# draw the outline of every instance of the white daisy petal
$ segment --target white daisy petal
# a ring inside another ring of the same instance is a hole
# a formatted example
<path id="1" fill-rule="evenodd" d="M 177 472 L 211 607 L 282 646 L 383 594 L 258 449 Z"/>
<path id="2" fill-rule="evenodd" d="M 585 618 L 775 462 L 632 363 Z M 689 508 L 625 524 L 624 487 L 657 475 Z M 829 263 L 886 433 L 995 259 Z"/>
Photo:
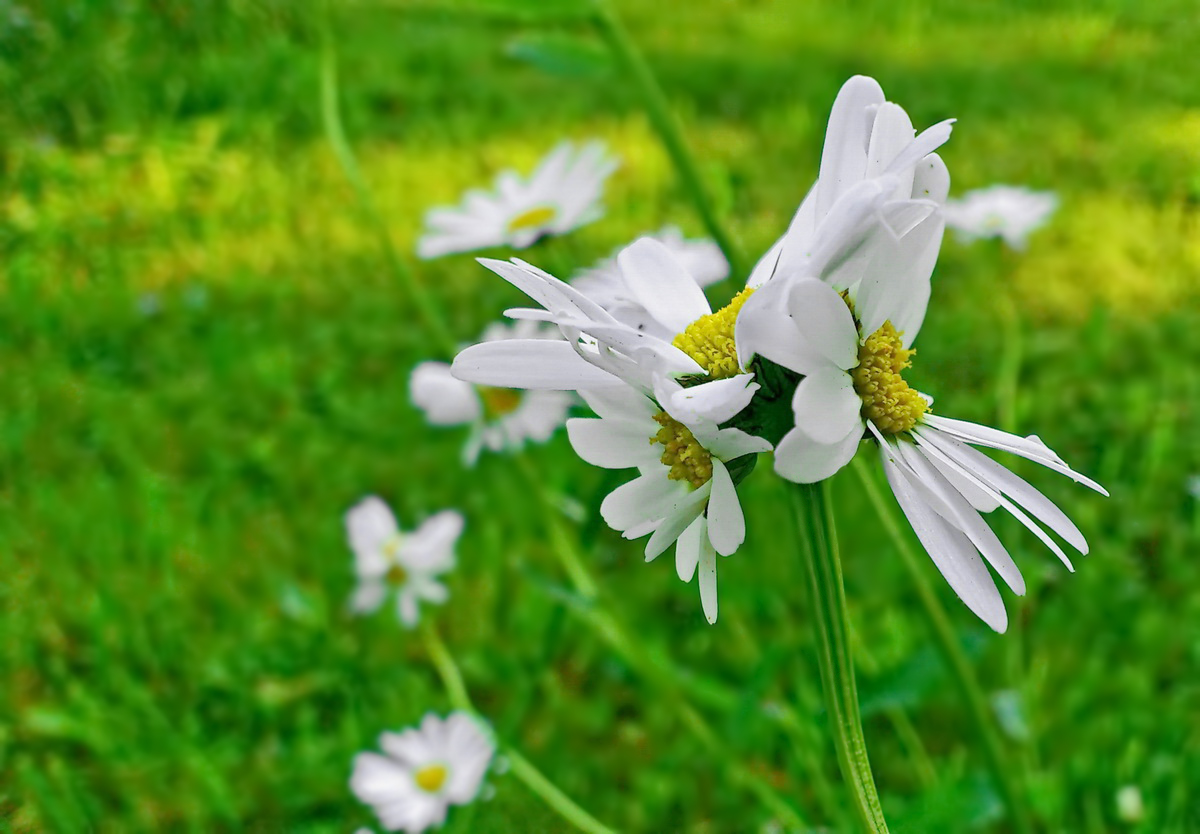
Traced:
<path id="1" fill-rule="evenodd" d="M 411 401 L 423 411 L 430 424 L 441 426 L 458 425 L 472 422 L 480 416 L 482 407 L 473 385 L 452 377 L 449 364 L 441 362 L 423 362 L 414 368 L 410 377 L 409 388 Z"/>
<path id="2" fill-rule="evenodd" d="M 791 429 L 775 448 L 775 471 L 783 477 L 797 483 L 815 483 L 830 477 L 850 462 L 857 450 L 863 434 L 861 425 L 856 425 L 844 437 L 833 443 L 821 445 L 799 429 Z"/>
<path id="3" fill-rule="evenodd" d="M 648 541 L 645 551 L 646 560 L 651 561 L 667 549 L 702 512 L 711 492 L 711 480 L 686 497 L 670 514 L 666 516 Z"/>
<path id="4" fill-rule="evenodd" d="M 735 335 L 737 355 L 745 368 L 757 355 L 804 375 L 828 364 L 828 360 L 803 336 L 796 322 L 789 315 L 781 315 L 781 310 L 786 308 L 786 300 L 793 284 L 783 281 L 772 281 L 757 290 L 744 303 L 735 323 Z"/>
<path id="5" fill-rule="evenodd" d="M 566 342 L 559 341 L 514 339 L 506 341 L 482 343 L 466 348 L 457 355 L 452 365 L 452 371 L 456 378 L 477 384 L 505 388 L 572 390 L 602 388 L 621 384 L 619 379 L 587 362 Z"/>
<path id="6" fill-rule="evenodd" d="M 878 106 L 872 126 L 867 153 L 865 176 L 874 177 L 882 175 L 890 164 L 914 139 L 915 133 L 912 123 L 904 109 L 892 102 L 884 102 Z M 901 180 L 899 187 L 907 197 L 911 192 L 912 184 L 912 173 L 910 169 L 906 178 Z"/>
<path id="7" fill-rule="evenodd" d="M 633 530 L 650 522 L 659 522 L 690 496 L 684 483 L 668 480 L 664 469 L 659 468 L 629 481 L 608 494 L 600 506 L 601 516 L 612 529 L 628 534 Z"/>
<path id="8" fill-rule="evenodd" d="M 828 366 L 805 377 L 796 388 L 792 401 L 795 426 L 817 442 L 823 444 L 834 443 L 845 438 L 852 425 L 861 431 L 863 402 L 855 391 L 851 377 L 844 371 Z"/>
<path id="9" fill-rule="evenodd" d="M 700 552 L 704 542 L 707 538 L 707 522 L 704 516 L 700 515 L 679 537 L 676 542 L 676 569 L 679 579 L 686 583 L 690 582 L 695 573 L 700 557 Z"/>
<path id="10" fill-rule="evenodd" d="M 718 606 L 716 576 L 716 554 L 713 548 L 702 538 L 700 544 L 699 558 L 697 569 L 699 588 L 703 612 L 709 624 L 715 624 L 718 614 Z"/>
<path id="11" fill-rule="evenodd" d="M 681 332 L 693 322 L 711 312 L 708 302 L 699 286 L 665 246 L 654 238 L 644 237 L 634 242 L 618 255 L 617 261 L 625 277 L 626 284 L 643 307 L 656 319 L 672 331 Z"/>
<path id="12" fill-rule="evenodd" d="M 366 614 L 374 612 L 381 606 L 386 596 L 386 586 L 376 579 L 369 579 L 361 582 L 356 588 L 351 598 L 350 605 L 351 611 L 356 614 Z"/>
<path id="13" fill-rule="evenodd" d="M 799 330 L 816 351 L 837 367 L 844 370 L 855 367 L 858 362 L 858 335 L 851 313 L 843 300 L 834 289 L 820 281 L 808 279 L 796 282 L 788 298 L 788 312 Z"/>
<path id="14" fill-rule="evenodd" d="M 849 187 L 862 179 L 866 169 L 866 157 L 875 108 L 887 101 L 883 91 L 874 79 L 864 76 L 854 76 L 845 83 L 837 95 L 829 118 L 818 181 L 817 215 L 822 216 L 829 212 L 835 202 Z"/>
<path id="15" fill-rule="evenodd" d="M 670 411 L 691 420 L 703 419 L 722 424 L 731 419 L 749 405 L 759 385 L 753 382 L 754 374 L 741 374 L 736 376 L 712 381 L 677 390 L 671 397 Z"/>
<path id="16" fill-rule="evenodd" d="M 356 571 L 361 576 L 377 576 L 386 571 L 389 563 L 382 551 L 386 544 L 398 535 L 399 529 L 395 518 L 385 502 L 376 496 L 368 496 L 348 510 L 345 516 L 345 524 L 350 545 L 356 560 Z"/>
<path id="17" fill-rule="evenodd" d="M 651 429 L 655 424 L 647 425 L 631 421 L 584 418 L 574 418 L 567 421 L 568 438 L 577 455 L 590 464 L 604 468 L 616 469 L 638 467 L 654 463 L 661 455 L 661 446 L 655 446 Z"/>
<path id="18" fill-rule="evenodd" d="M 735 552 L 744 541 L 746 532 L 744 515 L 738 498 L 736 489 L 725 465 L 718 459 L 713 459 L 712 489 L 707 511 L 708 527 L 708 537 L 717 553 L 727 556 Z"/>

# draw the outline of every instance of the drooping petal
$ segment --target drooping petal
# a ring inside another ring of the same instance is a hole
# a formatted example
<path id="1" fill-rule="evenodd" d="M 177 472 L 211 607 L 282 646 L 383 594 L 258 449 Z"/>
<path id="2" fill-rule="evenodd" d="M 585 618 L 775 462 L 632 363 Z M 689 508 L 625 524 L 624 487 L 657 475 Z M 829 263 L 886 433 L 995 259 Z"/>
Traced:
<path id="1" fill-rule="evenodd" d="M 810 279 L 797 281 L 791 291 L 788 300 L 788 311 L 794 320 L 799 331 L 812 347 L 836 367 L 845 370 L 855 367 L 858 362 L 858 336 L 852 315 L 839 293 L 821 281 Z"/>
<path id="2" fill-rule="evenodd" d="M 735 325 L 736 350 L 743 367 L 748 367 L 753 358 L 760 355 L 775 363 L 804 375 L 827 364 L 828 360 L 803 337 L 796 322 L 787 312 L 787 297 L 792 286 L 791 282 L 781 279 L 766 284 L 747 299 L 739 313 Z"/>
<path id="3" fill-rule="evenodd" d="M 596 367 L 583 358 L 565 341 L 537 339 L 513 339 L 504 341 L 490 342 L 469 346 L 456 356 L 451 367 L 455 377 L 468 382 L 496 387 L 530 389 L 569 390 L 594 389 L 623 385 L 620 379 Z"/>
<path id="4" fill-rule="evenodd" d="M 773 445 L 766 439 L 733 427 L 719 430 L 714 434 L 703 433 L 698 427 L 693 429 L 693 433 L 714 456 L 728 462 L 746 455 L 771 451 Z"/>
<path id="5" fill-rule="evenodd" d="M 1001 596 L 978 553 L 965 535 L 952 527 L 925 504 L 899 466 L 890 459 L 890 454 L 881 445 L 881 458 L 886 477 L 900 506 L 934 563 L 955 592 L 972 611 L 999 634 L 1007 629 L 1007 616 Z"/>
<path id="6" fill-rule="evenodd" d="M 659 411 L 658 407 L 646 396 L 629 386 L 622 386 L 595 390 L 583 390 L 578 392 L 590 408 L 602 419 L 643 423 Z"/>
<path id="7" fill-rule="evenodd" d="M 702 290 L 666 246 L 650 237 L 643 237 L 621 251 L 617 257 L 618 264 L 630 289 L 639 303 L 657 320 L 673 332 L 682 332 L 692 323 L 711 312 L 708 302 Z"/>
<path id="8" fill-rule="evenodd" d="M 704 515 L 700 515 L 678 538 L 676 544 L 676 569 L 678 577 L 685 583 L 689 583 L 694 575 L 699 561 L 702 541 L 707 539 L 707 522 Z"/>
<path id="9" fill-rule="evenodd" d="M 703 612 L 709 624 L 715 624 L 718 614 L 718 605 L 716 575 L 716 554 L 713 548 L 703 537 L 700 543 L 700 548 L 697 573 L 700 594 Z"/>
<path id="10" fill-rule="evenodd" d="M 677 506 L 690 496 L 683 483 L 668 480 L 665 469 L 660 468 L 643 474 L 612 491 L 602 502 L 600 510 L 602 518 L 613 529 L 627 534 L 648 523 L 656 522 L 664 518 Z"/>
<path id="11" fill-rule="evenodd" d="M 904 344 L 911 344 L 924 317 L 930 293 L 930 279 L 939 251 L 944 225 L 939 215 L 928 217 L 899 240 L 882 235 L 865 269 L 856 297 L 856 310 L 864 335 L 871 335 L 889 319 L 898 332 L 905 333 Z"/>
<path id="12" fill-rule="evenodd" d="M 671 394 L 666 410 L 681 421 L 686 422 L 703 419 L 722 424 L 731 419 L 749 405 L 759 385 L 753 381 L 754 374 L 741 374 L 736 376 L 715 380 L 686 388 L 680 387 Z"/>
<path id="13" fill-rule="evenodd" d="M 791 429 L 775 448 L 775 471 L 783 477 L 797 483 L 815 483 L 832 476 L 852 459 L 862 438 L 863 430 L 861 424 L 856 426 L 843 438 L 831 444 L 820 444 L 798 429 Z"/>
<path id="14" fill-rule="evenodd" d="M 744 514 L 734 485 L 726 467 L 719 459 L 713 458 L 712 491 L 707 512 L 709 539 L 717 552 L 724 556 L 732 555 L 744 541 L 746 532 Z"/>
<path id="15" fill-rule="evenodd" d="M 711 493 L 711 480 L 694 491 L 681 502 L 665 517 L 647 543 L 645 555 L 647 561 L 654 559 L 669 547 L 703 511 Z"/>
<path id="16" fill-rule="evenodd" d="M 568 437 L 573 448 L 584 461 L 603 468 L 618 469 L 644 466 L 656 462 L 661 454 L 661 446 L 657 447 L 652 443 L 655 425 L 652 421 L 647 425 L 639 422 L 588 418 L 573 418 L 566 422 Z"/>
<path id="17" fill-rule="evenodd" d="M 801 379 L 794 393 L 792 403 L 795 425 L 807 435 L 822 444 L 833 443 L 845 437 L 851 426 L 862 426 L 861 410 L 864 403 L 854 390 L 852 378 L 844 371 L 828 366 Z"/>

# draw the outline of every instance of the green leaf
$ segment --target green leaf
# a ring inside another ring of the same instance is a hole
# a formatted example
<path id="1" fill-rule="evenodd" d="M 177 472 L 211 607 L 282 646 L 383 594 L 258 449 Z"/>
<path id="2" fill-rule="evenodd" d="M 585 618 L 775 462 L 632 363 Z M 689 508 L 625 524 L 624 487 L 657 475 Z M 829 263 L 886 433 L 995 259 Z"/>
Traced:
<path id="1" fill-rule="evenodd" d="M 592 79 L 605 77 L 611 73 L 613 68 L 608 51 L 597 42 L 579 37 L 560 34 L 534 34 L 521 37 L 511 42 L 505 52 L 508 56 L 527 63 L 552 76 L 577 79 L 583 78 Z"/>

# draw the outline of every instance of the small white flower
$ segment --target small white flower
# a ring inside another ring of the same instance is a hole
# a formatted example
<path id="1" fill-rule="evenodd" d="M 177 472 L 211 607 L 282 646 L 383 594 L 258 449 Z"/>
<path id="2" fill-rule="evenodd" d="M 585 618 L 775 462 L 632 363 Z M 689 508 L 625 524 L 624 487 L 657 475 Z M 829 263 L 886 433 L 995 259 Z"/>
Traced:
<path id="1" fill-rule="evenodd" d="M 948 201 L 944 210 L 946 223 L 966 242 L 989 237 L 1000 237 L 1014 250 L 1024 250 L 1029 235 L 1044 226 L 1056 210 L 1059 202 L 1057 195 L 1051 192 L 1041 192 L 1018 186 L 997 185 L 969 192 L 961 198 Z"/>
<path id="2" fill-rule="evenodd" d="M 621 322 L 653 335 L 669 340 L 675 335 L 660 324 L 657 319 L 646 310 L 630 287 L 616 257 L 619 252 L 581 272 L 571 280 L 571 285 L 597 303 Z M 708 239 L 687 240 L 677 226 L 667 226 L 656 233 L 644 236 L 663 244 L 695 282 L 702 288 L 725 279 L 729 273 L 729 263 L 716 243 Z"/>
<path id="3" fill-rule="evenodd" d="M 443 719 L 432 713 L 426 714 L 419 728 L 409 728 L 398 733 L 384 732 L 378 740 L 384 755 L 366 751 L 356 755 L 350 780 L 350 789 L 360 801 L 372 807 L 385 829 L 415 834 L 443 825 L 449 806 L 468 804 L 477 797 L 496 748 L 491 732 L 476 718 L 464 712 L 455 712 Z"/>
<path id="4" fill-rule="evenodd" d="M 438 426 L 469 425 L 471 429 L 463 454 L 465 465 L 473 466 L 484 448 L 494 452 L 521 450 L 526 442 L 543 443 L 563 424 L 573 403 L 573 397 L 564 391 L 548 390 L 523 391 L 511 388 L 479 386 L 454 378 L 449 363 L 429 361 L 415 366 L 409 381 L 410 396 L 414 404 L 423 411 L 430 424 Z M 558 331 L 527 320 L 513 324 L 497 323 L 487 328 L 482 337 L 484 343 L 508 340 L 559 340 Z"/>
<path id="5" fill-rule="evenodd" d="M 430 517 L 411 533 L 401 532 L 392 512 L 380 498 L 370 495 L 346 512 L 345 522 L 349 543 L 354 555 L 358 584 L 350 603 L 352 611 L 361 615 L 377 610 L 391 591 L 395 593 L 398 618 L 406 626 L 412 628 L 419 622 L 419 603 L 443 604 L 448 598 L 448 590 L 437 578 L 454 566 L 454 548 L 465 524 L 461 514 L 453 510 L 445 510 Z"/>
<path id="6" fill-rule="evenodd" d="M 717 620 L 716 555 L 731 556 L 745 539 L 745 522 L 729 463 L 770 449 L 770 443 L 735 428 L 718 427 L 748 404 L 757 386 L 748 384 L 748 374 L 689 389 L 661 377 L 656 387 L 657 403 L 630 387 L 582 393 L 599 418 L 577 418 L 567 421 L 568 438 L 583 460 L 606 469 L 638 468 L 639 476 L 610 493 L 601 505 L 603 520 L 630 540 L 651 534 L 644 553 L 649 562 L 675 543 L 677 576 L 686 583 L 698 572 L 702 608 L 710 624 Z M 716 412 L 707 403 L 697 412 L 694 392 L 719 386 L 729 390 L 709 395 L 726 410 Z"/>
<path id="7" fill-rule="evenodd" d="M 431 209 L 426 215 L 426 230 L 417 243 L 418 257 L 428 259 L 452 253 L 466 252 L 503 245 L 523 250 L 544 236 L 562 234 L 598 219 L 603 213 L 600 201 L 606 179 L 616 170 L 618 163 L 597 140 L 578 147 L 566 141 L 556 146 L 540 163 L 532 175 L 526 178 L 509 169 L 496 176 L 493 191 L 472 190 L 467 192 L 459 206 Z"/>

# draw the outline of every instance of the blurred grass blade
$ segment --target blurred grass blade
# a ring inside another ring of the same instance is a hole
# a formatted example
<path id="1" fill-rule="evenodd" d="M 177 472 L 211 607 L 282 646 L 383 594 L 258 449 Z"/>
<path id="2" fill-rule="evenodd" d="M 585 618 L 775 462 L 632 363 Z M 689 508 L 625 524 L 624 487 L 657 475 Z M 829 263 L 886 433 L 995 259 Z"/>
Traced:
<path id="1" fill-rule="evenodd" d="M 551 34 L 533 34 L 520 37 L 510 42 L 506 50 L 508 57 L 527 63 L 552 76 L 574 79 L 599 79 L 611 75 L 614 69 L 610 54 L 598 44 L 573 36 L 549 33 Z"/>

